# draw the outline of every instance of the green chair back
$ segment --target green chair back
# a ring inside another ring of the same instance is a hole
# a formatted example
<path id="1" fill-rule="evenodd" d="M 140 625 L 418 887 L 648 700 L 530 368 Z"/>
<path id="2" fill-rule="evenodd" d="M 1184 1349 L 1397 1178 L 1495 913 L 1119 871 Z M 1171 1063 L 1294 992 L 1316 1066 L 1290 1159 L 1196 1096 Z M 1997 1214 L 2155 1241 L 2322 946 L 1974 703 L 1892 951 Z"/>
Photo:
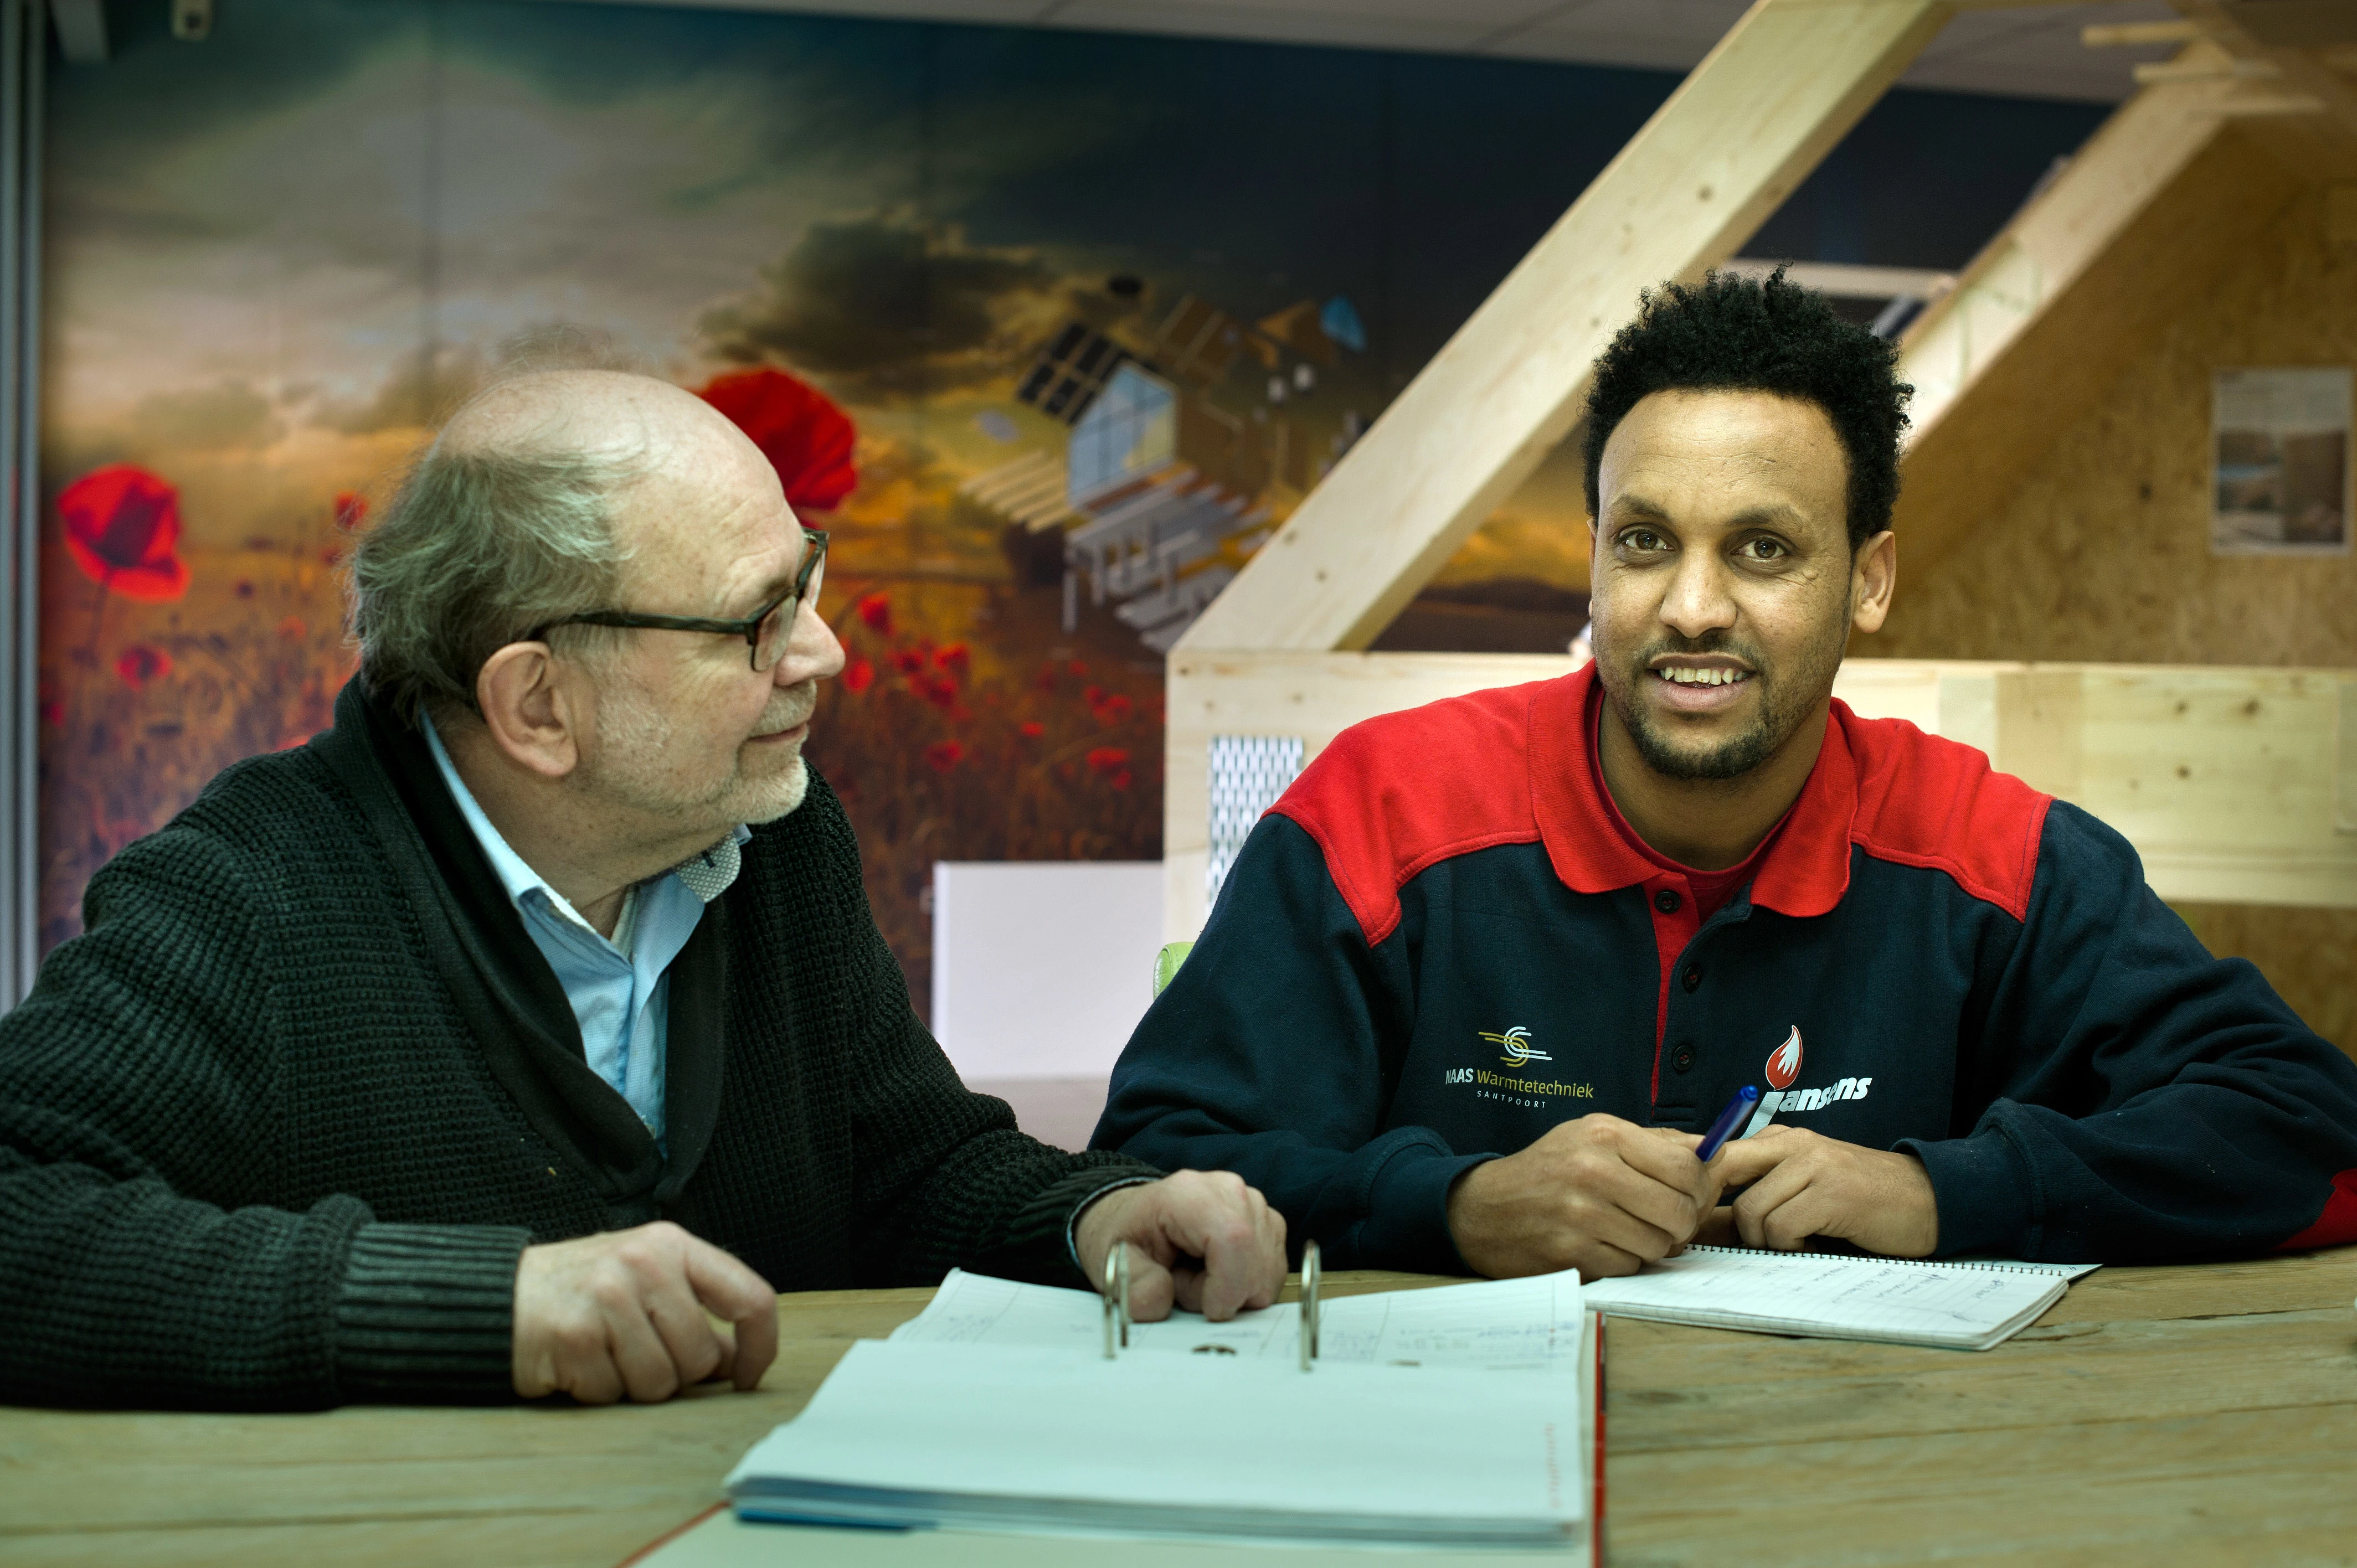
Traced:
<path id="1" fill-rule="evenodd" d="M 1193 941 L 1178 941 L 1164 945 L 1159 950 L 1154 966 L 1153 993 L 1157 997 L 1168 986 L 1194 945 Z"/>

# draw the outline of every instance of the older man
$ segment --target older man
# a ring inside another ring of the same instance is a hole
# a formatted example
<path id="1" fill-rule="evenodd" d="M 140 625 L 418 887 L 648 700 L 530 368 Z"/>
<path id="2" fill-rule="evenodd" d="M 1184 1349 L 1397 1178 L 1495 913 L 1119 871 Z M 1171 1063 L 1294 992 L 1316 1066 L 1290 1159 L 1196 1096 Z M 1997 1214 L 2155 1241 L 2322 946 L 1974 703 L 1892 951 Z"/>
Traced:
<path id="1" fill-rule="evenodd" d="M 124 850 L 90 885 L 84 935 L 52 954 L 31 997 L 0 1024 L 0 1398 L 253 1406 L 547 1394 L 653 1400 L 715 1375 L 753 1386 L 774 1352 L 773 1290 L 933 1282 L 952 1264 L 1081 1285 L 1121 1240 L 1141 1249 L 1136 1308 L 1157 1316 L 1176 1299 L 1218 1316 L 1271 1300 L 1283 1271 L 1283 1223 L 1233 1176 L 1168 1177 L 1121 1155 L 1060 1154 L 1020 1134 L 1003 1102 L 968 1093 L 908 1007 L 903 982 L 865 906 L 854 838 L 835 798 L 802 760 L 820 680 L 841 668 L 842 652 L 817 610 L 826 536 L 802 529 L 759 451 L 705 403 L 662 382 L 607 371 L 523 376 L 482 393 L 454 418 L 355 556 L 352 585 L 362 671 L 339 699 L 336 727 L 304 748 L 233 767 L 167 829 Z"/>

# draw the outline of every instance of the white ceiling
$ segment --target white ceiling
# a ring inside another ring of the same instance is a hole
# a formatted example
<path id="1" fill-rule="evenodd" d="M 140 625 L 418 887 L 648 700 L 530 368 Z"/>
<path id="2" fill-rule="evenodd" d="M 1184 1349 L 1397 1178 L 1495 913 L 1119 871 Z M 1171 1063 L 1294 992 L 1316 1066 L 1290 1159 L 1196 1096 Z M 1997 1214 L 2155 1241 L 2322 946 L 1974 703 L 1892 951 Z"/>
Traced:
<path id="1" fill-rule="evenodd" d="M 1747 8 L 1747 0 L 674 0 L 678 3 L 863 16 L 1202 37 L 1690 70 Z M 2132 92 L 2131 66 L 2137 61 L 2167 58 L 2167 48 L 2088 49 L 2078 41 L 2087 23 L 2172 19 L 2176 11 L 2160 0 L 2020 6 L 1963 13 L 1932 43 L 1901 81 L 1905 86 L 2097 101 L 2118 101 Z"/>

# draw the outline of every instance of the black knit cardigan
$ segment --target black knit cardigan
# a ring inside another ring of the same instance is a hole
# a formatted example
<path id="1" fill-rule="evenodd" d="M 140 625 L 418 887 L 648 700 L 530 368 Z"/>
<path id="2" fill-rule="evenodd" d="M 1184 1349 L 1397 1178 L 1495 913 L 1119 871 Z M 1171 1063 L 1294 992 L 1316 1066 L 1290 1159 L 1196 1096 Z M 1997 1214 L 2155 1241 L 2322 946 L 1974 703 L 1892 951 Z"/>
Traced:
<path id="1" fill-rule="evenodd" d="M 338 699 L 335 728 L 301 748 L 234 765 L 165 829 L 127 847 L 91 881 L 82 935 L 51 953 L 29 998 L 0 1021 L 0 1401 L 247 1408 L 510 1398 L 512 1279 L 523 1246 L 668 1218 L 730 1251 L 782 1291 L 935 1283 L 952 1265 L 1072 1285 L 1067 1224 L 1090 1196 L 1149 1168 L 1113 1154 L 1065 1155 L 1020 1133 L 1005 1102 L 968 1092 L 909 1006 L 904 982 L 866 908 L 855 839 L 837 799 L 816 774 L 799 810 L 752 832 L 738 881 L 711 906 L 671 971 L 666 1078 L 668 1160 L 624 1100 L 587 1066 L 571 1008 L 459 814 L 419 734 L 353 682 Z"/>

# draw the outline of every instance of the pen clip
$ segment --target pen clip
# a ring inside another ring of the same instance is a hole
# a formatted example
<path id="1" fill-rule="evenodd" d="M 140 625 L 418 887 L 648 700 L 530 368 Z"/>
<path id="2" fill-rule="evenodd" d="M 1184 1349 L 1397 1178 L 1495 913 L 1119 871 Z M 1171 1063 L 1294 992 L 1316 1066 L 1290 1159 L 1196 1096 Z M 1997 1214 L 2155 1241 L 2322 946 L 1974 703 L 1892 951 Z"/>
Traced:
<path id="1" fill-rule="evenodd" d="M 1309 1371 L 1318 1353 L 1319 1320 L 1320 1254 L 1318 1245 L 1313 1239 L 1305 1244 L 1300 1273 L 1299 1309 L 1300 1313 L 1299 1344 L 1301 1370 Z"/>

